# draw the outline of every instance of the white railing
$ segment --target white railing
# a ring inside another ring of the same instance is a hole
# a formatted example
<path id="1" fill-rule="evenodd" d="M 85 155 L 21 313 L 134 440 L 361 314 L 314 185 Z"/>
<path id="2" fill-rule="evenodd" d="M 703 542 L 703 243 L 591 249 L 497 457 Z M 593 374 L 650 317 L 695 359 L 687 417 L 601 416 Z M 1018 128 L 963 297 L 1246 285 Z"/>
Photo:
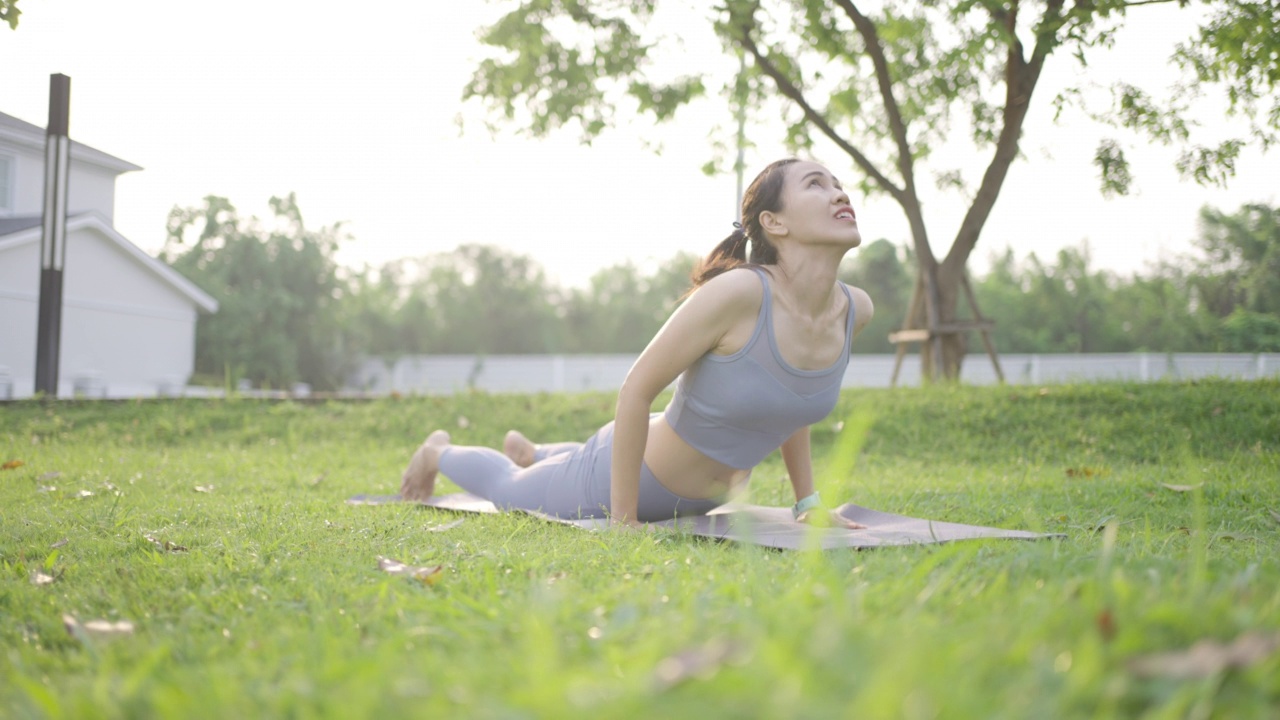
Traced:
<path id="1" fill-rule="evenodd" d="M 464 355 L 406 356 L 391 360 L 368 358 L 349 378 L 347 390 L 364 393 L 447 394 L 471 388 L 484 391 L 517 393 L 611 391 L 619 388 L 636 356 L 631 354 L 601 355 Z M 1248 379 L 1280 376 L 1280 354 L 1250 354 L 1134 353 L 1130 354 L 1004 354 L 999 357 L 1007 382 L 1014 384 L 1044 384 L 1099 381 L 1149 381 L 1218 377 Z M 894 361 L 893 355 L 853 355 L 843 380 L 843 387 L 889 387 Z M 985 354 L 969 354 L 962 367 L 961 381 L 977 385 L 995 384 L 997 375 Z M 920 357 L 909 354 L 903 362 L 899 385 L 920 385 Z"/>

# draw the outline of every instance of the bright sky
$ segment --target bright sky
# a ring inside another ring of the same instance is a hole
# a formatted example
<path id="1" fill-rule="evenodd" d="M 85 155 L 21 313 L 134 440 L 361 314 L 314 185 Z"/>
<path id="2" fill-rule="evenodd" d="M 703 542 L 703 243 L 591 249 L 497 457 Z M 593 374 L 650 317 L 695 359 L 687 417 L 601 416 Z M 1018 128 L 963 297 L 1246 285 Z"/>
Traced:
<path id="1" fill-rule="evenodd" d="M 683 250 L 705 253 L 732 228 L 736 179 L 704 176 L 698 168 L 711 157 L 708 129 L 732 120 L 718 102 L 705 102 L 672 125 L 655 129 L 643 121 L 607 133 L 590 147 L 581 146 L 573 129 L 543 141 L 485 131 L 479 107 L 462 107 L 460 93 L 482 51 L 475 30 L 498 15 L 502 7 L 483 2 L 333 2 L 329 0 L 223 0 L 219 2 L 23 0 L 19 29 L 0 28 L 0 67 L 5 68 L 0 110 L 42 126 L 47 118 L 48 76 L 58 71 L 72 77 L 71 137 L 146 168 L 117 183 L 116 228 L 148 252 L 161 248 L 169 208 L 198 205 L 209 193 L 228 197 L 244 215 L 267 215 L 267 198 L 295 191 L 309 226 L 342 222 L 353 238 L 339 259 L 353 267 L 450 249 L 470 241 L 500 245 L 536 257 L 558 282 L 579 286 L 597 269 L 629 259 L 646 266 Z M 1276 157 L 1246 157 L 1229 190 L 1207 189 L 1176 178 L 1173 150 L 1130 140 L 1138 193 L 1128 198 L 1103 199 L 1090 158 L 1103 129 L 1079 118 L 1055 127 L 1048 102 L 1075 71 L 1074 62 L 1063 55 L 1051 58 L 1021 145 L 1026 159 L 1015 164 L 974 257 L 973 269 L 982 272 L 991 253 L 1007 247 L 1048 258 L 1061 247 L 1089 241 L 1095 265 L 1126 273 L 1189 250 L 1199 208 L 1206 203 L 1229 211 L 1248 201 L 1277 202 Z M 1120 78 L 1155 88 L 1173 79 L 1167 56 L 1193 26 L 1173 8 L 1156 6 L 1132 11 L 1140 32 L 1122 33 L 1109 57 L 1090 56 L 1096 82 Z M 854 198 L 864 239 L 908 240 L 906 222 L 891 200 Z M 956 196 L 930 193 L 926 213 L 936 252 L 948 245 L 965 207 Z M 784 153 L 775 130 L 756 128 L 749 174 Z M 852 162 L 830 147 L 817 155 L 851 186 L 855 179 Z M 986 163 L 965 155 L 961 136 L 948 152 L 976 184 Z M 666 149 L 659 157 L 647 147 L 657 141 Z"/>

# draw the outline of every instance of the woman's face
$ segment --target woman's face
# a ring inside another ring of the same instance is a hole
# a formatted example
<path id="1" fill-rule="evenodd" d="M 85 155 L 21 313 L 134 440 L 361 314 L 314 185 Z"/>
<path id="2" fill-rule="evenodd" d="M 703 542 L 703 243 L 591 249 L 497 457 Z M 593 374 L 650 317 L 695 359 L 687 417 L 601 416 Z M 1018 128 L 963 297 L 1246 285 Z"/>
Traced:
<path id="1" fill-rule="evenodd" d="M 823 166 L 815 162 L 800 161 L 787 166 L 782 195 L 782 209 L 776 212 L 761 214 L 761 223 L 764 229 L 775 237 L 812 244 L 834 244 L 849 248 L 859 246 L 861 239 L 856 218 L 848 196 L 837 179 Z"/>

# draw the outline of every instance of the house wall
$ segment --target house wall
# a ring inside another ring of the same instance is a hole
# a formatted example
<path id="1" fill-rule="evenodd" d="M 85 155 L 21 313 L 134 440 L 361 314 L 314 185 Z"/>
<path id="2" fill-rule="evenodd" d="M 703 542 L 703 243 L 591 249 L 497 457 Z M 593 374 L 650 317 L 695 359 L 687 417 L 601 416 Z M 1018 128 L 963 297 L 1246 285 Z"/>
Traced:
<path id="1" fill-rule="evenodd" d="M 58 396 L 71 397 L 79 390 L 88 395 L 117 397 L 155 394 L 185 385 L 194 363 L 194 337 L 197 312 L 191 301 L 97 230 L 86 228 L 69 232 L 65 273 Z M 39 282 L 38 243 L 28 243 L 0 252 L 0 365 L 9 367 L 13 397 L 26 397 L 34 393 L 34 382 Z"/>
<path id="2" fill-rule="evenodd" d="M 86 211 L 95 211 L 103 215 L 109 222 L 113 219 L 116 171 L 111 170 L 77 160 L 73 150 L 70 176 L 68 180 L 68 213 L 73 214 Z M 0 154 L 13 158 L 13 206 L 7 213 L 13 215 L 37 215 L 43 213 L 44 173 L 44 156 L 42 151 L 0 140 Z"/>

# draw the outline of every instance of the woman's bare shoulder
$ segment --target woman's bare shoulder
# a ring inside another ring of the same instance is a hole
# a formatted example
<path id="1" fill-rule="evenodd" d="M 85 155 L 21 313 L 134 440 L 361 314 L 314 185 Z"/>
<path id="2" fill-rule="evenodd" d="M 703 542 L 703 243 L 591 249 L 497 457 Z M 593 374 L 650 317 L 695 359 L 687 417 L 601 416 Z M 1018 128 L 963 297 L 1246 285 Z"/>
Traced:
<path id="1" fill-rule="evenodd" d="M 849 291 L 855 314 L 855 332 L 859 331 L 869 323 L 874 315 L 874 305 L 872 300 L 867 292 L 861 288 L 850 285 L 846 285 Z"/>
<path id="2" fill-rule="evenodd" d="M 710 279 L 689 296 L 685 303 L 696 303 L 731 308 L 759 308 L 763 295 L 763 283 L 757 272 L 749 267 L 738 267 L 727 271 Z"/>

